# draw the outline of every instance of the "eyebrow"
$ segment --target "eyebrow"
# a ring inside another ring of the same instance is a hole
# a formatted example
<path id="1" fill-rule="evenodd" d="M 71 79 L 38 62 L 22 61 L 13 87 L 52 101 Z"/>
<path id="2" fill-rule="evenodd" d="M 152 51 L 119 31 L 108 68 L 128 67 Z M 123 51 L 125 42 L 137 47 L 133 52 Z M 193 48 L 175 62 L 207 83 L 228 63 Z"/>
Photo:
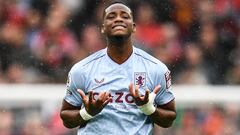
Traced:
<path id="1" fill-rule="evenodd" d="M 127 8 L 126 8 L 127 10 L 120 9 L 122 13 L 123 12 L 131 16 L 130 17 L 132 17 L 132 19 L 134 19 L 132 11 L 129 7 L 126 6 Z M 104 9 L 104 11 L 103 11 L 103 17 L 102 17 L 103 19 L 109 14 L 113 13 L 114 12 L 114 10 L 109 12 L 110 9 L 108 8 L 111 6 L 107 7 L 106 9 Z M 109 12 L 109 13 L 108 12 Z"/>
<path id="2" fill-rule="evenodd" d="M 130 13 L 123 10 L 121 10 L 121 14 L 126 14 L 130 16 L 131 17 L 132 17 L 132 13 L 130 11 Z M 108 13 L 105 12 L 105 17 L 112 14 L 116 14 L 115 11 L 112 11 Z"/>

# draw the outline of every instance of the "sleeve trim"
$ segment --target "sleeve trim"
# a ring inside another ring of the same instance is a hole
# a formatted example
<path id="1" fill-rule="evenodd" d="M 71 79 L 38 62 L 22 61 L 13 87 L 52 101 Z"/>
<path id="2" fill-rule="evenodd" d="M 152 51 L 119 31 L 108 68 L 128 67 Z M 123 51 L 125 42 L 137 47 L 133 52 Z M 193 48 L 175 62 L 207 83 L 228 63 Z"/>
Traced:
<path id="1" fill-rule="evenodd" d="M 77 107 L 78 107 L 82 106 L 72 101 L 65 97 L 64 96 L 64 100 L 70 104 Z"/>
<path id="2" fill-rule="evenodd" d="M 175 99 L 176 98 L 172 95 L 170 96 L 165 100 L 157 103 L 158 102 L 154 102 L 158 105 L 162 105 L 166 104 Z"/>

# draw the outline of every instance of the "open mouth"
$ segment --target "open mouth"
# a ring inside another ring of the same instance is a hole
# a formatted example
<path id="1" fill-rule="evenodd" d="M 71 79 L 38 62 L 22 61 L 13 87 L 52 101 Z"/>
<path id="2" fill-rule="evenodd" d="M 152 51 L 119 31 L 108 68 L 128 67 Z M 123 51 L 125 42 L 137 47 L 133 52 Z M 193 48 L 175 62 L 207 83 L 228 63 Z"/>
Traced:
<path id="1" fill-rule="evenodd" d="M 120 28 L 118 29 L 125 28 L 127 27 L 125 25 L 116 25 L 112 26 L 112 29 L 118 28 L 116 29 Z"/>

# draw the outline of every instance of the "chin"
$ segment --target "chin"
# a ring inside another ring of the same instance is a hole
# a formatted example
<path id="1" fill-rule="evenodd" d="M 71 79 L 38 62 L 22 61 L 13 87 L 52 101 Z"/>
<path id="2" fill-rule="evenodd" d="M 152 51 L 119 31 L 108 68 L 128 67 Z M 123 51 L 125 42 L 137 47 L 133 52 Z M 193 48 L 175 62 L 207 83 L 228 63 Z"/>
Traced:
<path id="1" fill-rule="evenodd" d="M 108 38 L 110 41 L 111 42 L 119 43 L 120 44 L 125 41 L 128 40 L 129 36 L 130 35 L 124 35 L 126 34 L 122 35 L 118 34 L 119 35 L 112 35 L 108 36 Z"/>
<path id="2" fill-rule="evenodd" d="M 117 40 L 121 40 L 126 39 L 130 36 L 124 35 L 112 35 L 111 38 Z"/>
<path id="3" fill-rule="evenodd" d="M 123 37 L 121 38 L 126 38 L 130 36 L 129 34 L 123 33 L 114 33 L 116 34 L 112 34 L 111 37 L 119 38 Z"/>
<path id="4" fill-rule="evenodd" d="M 120 37 L 118 38 L 124 37 L 128 37 L 126 35 L 122 34 L 115 34 L 117 35 L 112 35 L 112 37 L 117 37 L 115 38 Z"/>

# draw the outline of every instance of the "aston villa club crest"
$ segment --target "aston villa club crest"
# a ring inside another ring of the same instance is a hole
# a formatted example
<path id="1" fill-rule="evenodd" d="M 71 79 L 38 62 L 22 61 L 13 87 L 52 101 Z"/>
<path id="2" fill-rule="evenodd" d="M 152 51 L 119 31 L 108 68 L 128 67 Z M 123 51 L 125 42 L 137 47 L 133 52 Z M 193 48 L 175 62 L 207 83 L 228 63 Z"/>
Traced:
<path id="1" fill-rule="evenodd" d="M 146 85 L 146 72 L 135 72 L 134 75 L 135 81 L 135 85 L 139 85 L 141 87 Z"/>

